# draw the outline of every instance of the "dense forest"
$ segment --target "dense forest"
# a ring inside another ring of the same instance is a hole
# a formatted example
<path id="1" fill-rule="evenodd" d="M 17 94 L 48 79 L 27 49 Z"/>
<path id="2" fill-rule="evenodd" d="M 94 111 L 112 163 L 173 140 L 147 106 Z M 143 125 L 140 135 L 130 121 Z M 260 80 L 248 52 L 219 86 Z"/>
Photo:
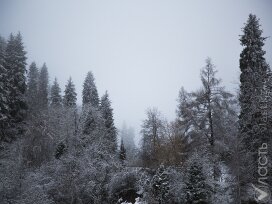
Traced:
<path id="1" fill-rule="evenodd" d="M 240 85 L 238 93 L 230 93 L 222 84 L 211 58 L 206 59 L 200 72 L 201 87 L 189 93 L 182 87 L 177 95 L 176 120 L 168 121 L 157 108 L 149 108 L 143 121 L 140 132 L 142 139 L 139 147 L 133 143 L 134 132 L 132 128 L 124 126 L 120 131 L 116 127 L 110 97 L 110 93 L 106 92 L 100 97 L 96 87 L 95 78 L 91 71 L 87 73 L 83 85 L 81 107 L 77 103 L 77 94 L 72 78 L 68 79 L 63 93 L 56 77 L 50 85 L 48 69 L 45 63 L 40 67 L 34 62 L 27 66 L 27 56 L 21 34 L 10 34 L 8 40 L 0 37 L 0 204 L 99 204 L 108 203 L 175 204 L 212 203 L 216 204 L 241 203 L 245 204 L 262 202 L 271 203 L 269 199 L 269 191 L 271 184 L 271 151 L 267 151 L 272 145 L 271 141 L 272 129 L 272 72 L 265 58 L 264 43 L 267 38 L 263 36 L 258 18 L 251 13 L 242 30 L 240 41 L 242 48 L 240 56 Z"/>

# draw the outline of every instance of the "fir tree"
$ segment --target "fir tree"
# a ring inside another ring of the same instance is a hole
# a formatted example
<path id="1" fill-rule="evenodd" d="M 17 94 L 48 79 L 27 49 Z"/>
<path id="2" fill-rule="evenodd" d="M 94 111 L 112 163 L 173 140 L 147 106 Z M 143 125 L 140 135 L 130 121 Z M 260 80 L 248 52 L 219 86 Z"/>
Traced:
<path id="1" fill-rule="evenodd" d="M 264 57 L 265 53 L 263 49 L 265 38 L 261 36 L 263 31 L 260 28 L 259 19 L 254 15 L 250 14 L 243 30 L 243 34 L 240 39 L 243 49 L 240 55 L 240 94 L 239 99 L 241 110 L 239 117 L 239 135 L 240 147 L 239 145 L 240 155 L 243 155 L 240 161 L 240 172 L 239 179 L 241 196 L 242 200 L 249 200 L 251 195 L 247 195 L 248 190 L 246 187 L 247 184 L 253 182 L 257 182 L 256 172 L 258 171 L 257 166 L 251 164 L 258 164 L 258 148 L 261 147 L 262 143 L 268 143 L 269 139 L 269 135 L 267 131 L 267 126 L 263 120 L 266 116 L 267 110 L 263 109 L 263 105 L 268 102 L 264 100 L 268 98 L 263 94 L 268 90 L 264 90 L 268 75 L 269 67 Z"/>
<path id="2" fill-rule="evenodd" d="M 68 81 L 66 86 L 65 87 L 63 102 L 65 107 L 76 107 L 77 94 L 76 94 L 75 90 L 75 86 L 72 81 L 71 76 Z"/>
<path id="3" fill-rule="evenodd" d="M 6 49 L 6 53 L 5 66 L 7 70 L 7 74 L 9 95 L 8 97 L 10 113 L 13 122 L 19 122 L 23 121 L 26 115 L 27 106 L 25 98 L 26 86 L 26 76 L 25 78 L 26 70 L 26 53 L 23 44 L 20 32 L 18 35 L 14 36 L 11 34 L 8 41 Z"/>
<path id="4" fill-rule="evenodd" d="M 82 97 L 83 106 L 87 104 L 97 108 L 99 107 L 99 98 L 97 89 L 95 84 L 95 80 L 93 75 L 92 72 L 88 72 L 84 82 L 83 87 Z"/>
<path id="5" fill-rule="evenodd" d="M 120 159 L 123 163 L 126 159 L 126 150 L 124 146 L 123 139 L 121 139 L 121 143 L 120 147 L 119 156 Z"/>
<path id="6" fill-rule="evenodd" d="M 158 203 L 161 204 L 167 203 L 167 202 L 169 198 L 170 189 L 169 184 L 169 176 L 166 170 L 165 169 L 164 165 L 160 165 L 160 166 L 157 170 L 155 175 L 153 177 L 151 182 L 153 194 Z"/>
<path id="7" fill-rule="evenodd" d="M 44 110 L 48 108 L 48 98 L 49 92 L 48 94 L 49 81 L 48 70 L 46 64 L 44 63 L 40 71 L 38 83 L 38 95 L 39 105 L 41 110 Z"/>
<path id="8" fill-rule="evenodd" d="M 35 62 L 32 62 L 29 68 L 28 76 L 27 91 L 27 99 L 29 110 L 33 112 L 33 111 L 37 110 L 36 108 L 38 105 L 38 85 L 39 71 L 37 67 Z"/>
<path id="9" fill-rule="evenodd" d="M 201 204 L 211 203 L 209 201 L 210 194 L 209 191 L 209 187 L 207 184 L 205 177 L 203 173 L 202 166 L 198 162 L 194 161 L 190 166 L 188 173 L 189 174 L 188 179 L 186 182 L 186 189 L 185 187 L 186 195 L 186 199 L 188 204 L 194 204 L 194 203 L 198 204 L 202 203 Z"/>
<path id="10" fill-rule="evenodd" d="M 100 111 L 102 116 L 104 120 L 104 124 L 107 132 L 107 141 L 109 144 L 109 148 L 112 149 L 113 152 L 115 152 L 117 148 L 117 132 L 116 128 L 114 124 L 113 114 L 113 110 L 111 107 L 111 101 L 109 100 L 109 96 L 107 92 L 102 96 L 101 100 Z"/>
<path id="11" fill-rule="evenodd" d="M 50 105 L 54 107 L 60 107 L 62 103 L 61 90 L 58 83 L 56 77 L 54 81 L 54 82 L 51 88 L 51 92 L 50 103 L 51 101 Z"/>

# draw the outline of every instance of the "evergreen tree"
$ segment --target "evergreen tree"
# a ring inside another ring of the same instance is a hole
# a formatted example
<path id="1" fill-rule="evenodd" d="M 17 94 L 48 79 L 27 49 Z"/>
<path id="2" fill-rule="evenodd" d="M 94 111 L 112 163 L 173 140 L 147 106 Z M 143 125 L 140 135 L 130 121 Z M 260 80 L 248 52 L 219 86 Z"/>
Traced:
<path id="1" fill-rule="evenodd" d="M 119 157 L 122 162 L 124 162 L 126 159 L 126 150 L 124 146 L 123 140 L 121 140 L 120 150 L 119 153 Z"/>
<path id="2" fill-rule="evenodd" d="M 13 122 L 17 123 L 23 121 L 26 115 L 27 106 L 25 98 L 26 86 L 26 76 L 25 78 L 26 70 L 26 53 L 23 44 L 21 35 L 20 33 L 15 36 L 11 34 L 8 41 L 6 49 L 6 53 L 5 66 L 7 70 L 7 74 L 9 95 L 8 97 L 10 113 Z"/>
<path id="3" fill-rule="evenodd" d="M 157 200 L 159 204 L 163 204 L 168 202 L 170 192 L 169 181 L 169 176 L 166 170 L 165 169 L 164 165 L 160 165 L 160 166 L 157 170 L 155 175 L 153 177 L 151 182 L 153 194 L 155 199 Z"/>
<path id="4" fill-rule="evenodd" d="M 54 107 L 60 107 L 62 103 L 61 90 L 58 83 L 56 77 L 51 88 L 51 95 L 50 100 L 51 104 L 50 105 Z"/>
<path id="5" fill-rule="evenodd" d="M 127 151 L 127 157 L 128 161 L 133 161 L 134 158 L 135 160 L 136 151 L 136 147 L 134 139 L 135 137 L 135 132 L 133 128 L 131 127 L 128 128 L 124 122 L 122 129 L 120 131 L 120 138 L 122 138 L 125 147 Z"/>
<path id="6" fill-rule="evenodd" d="M 32 62 L 29 68 L 28 76 L 27 91 L 27 99 L 29 110 L 33 112 L 33 111 L 37 110 L 38 102 L 38 85 L 39 71 L 37 67 L 35 62 Z"/>
<path id="7" fill-rule="evenodd" d="M 102 128 L 103 124 L 103 120 L 101 114 L 99 110 L 99 99 L 98 94 L 94 80 L 93 74 L 90 72 L 88 72 L 83 85 L 82 99 L 83 105 L 81 120 L 81 127 L 84 138 L 88 138 L 88 140 L 94 141 L 94 140 L 106 142 L 102 136 L 106 134 L 102 131 L 106 128 Z M 96 131 L 100 131 L 101 138 L 93 138 L 94 132 Z M 84 136 L 89 136 L 87 137 Z"/>
<path id="8" fill-rule="evenodd" d="M 48 99 L 49 91 L 48 93 L 49 81 L 48 70 L 46 64 L 44 63 L 40 71 L 38 83 L 38 95 L 39 105 L 41 110 L 44 110 L 48 108 Z"/>
<path id="9" fill-rule="evenodd" d="M 93 75 L 92 72 L 88 72 L 84 82 L 83 87 L 82 97 L 83 106 L 87 104 L 97 108 L 99 107 L 99 98 L 97 89 L 95 84 L 95 80 Z"/>
<path id="10" fill-rule="evenodd" d="M 96 111 L 91 107 L 86 107 L 88 108 L 84 108 L 83 111 L 81 120 L 82 122 L 82 133 L 85 135 L 89 135 L 96 129 L 98 125 L 97 118 L 97 111 Z"/>
<path id="11" fill-rule="evenodd" d="M 117 132 L 116 128 L 114 124 L 113 114 L 113 110 L 111 107 L 111 101 L 109 100 L 109 96 L 107 92 L 102 96 L 101 100 L 100 111 L 102 116 L 104 120 L 104 124 L 107 132 L 107 138 L 106 138 L 109 145 L 109 148 L 112 149 L 113 152 L 115 152 L 117 148 Z"/>
<path id="12" fill-rule="evenodd" d="M 77 95 L 75 91 L 75 86 L 72 81 L 71 76 L 68 81 L 66 86 L 65 87 L 63 102 L 65 107 L 76 107 Z"/>
<path id="13" fill-rule="evenodd" d="M 209 201 L 210 195 L 209 191 L 209 187 L 207 184 L 205 177 L 203 173 L 202 166 L 198 162 L 194 161 L 190 166 L 188 173 L 189 174 L 188 179 L 185 184 L 186 184 L 185 190 L 186 192 L 186 199 L 188 204 L 206 204 L 210 203 Z"/>
<path id="14" fill-rule="evenodd" d="M 269 67 L 264 57 L 265 53 L 263 49 L 265 38 L 261 36 L 263 31 L 260 28 L 259 19 L 254 15 L 250 14 L 243 30 L 243 34 L 240 39 L 243 49 L 240 55 L 240 69 L 241 73 L 240 78 L 240 94 L 239 99 L 241 110 L 239 117 L 239 138 L 240 144 L 239 149 L 240 153 L 243 157 L 240 161 L 240 171 L 239 178 L 241 198 L 246 201 L 250 200 L 251 195 L 247 195 L 248 190 L 246 186 L 250 183 L 258 183 L 257 172 L 258 172 L 257 165 L 252 165 L 258 163 L 258 148 L 261 147 L 262 143 L 268 143 L 270 137 L 267 131 L 268 127 L 264 119 L 267 118 L 267 108 L 263 108 L 266 103 L 267 105 L 267 97 L 263 94 L 268 91 L 265 90 L 267 79 L 268 81 L 268 75 Z"/>
<path id="15" fill-rule="evenodd" d="M 4 139 L 5 135 L 5 131 L 3 131 L 7 128 L 8 124 L 9 115 L 8 96 L 8 88 L 7 84 L 8 80 L 7 75 L 7 71 L 5 67 L 5 55 L 6 43 L 5 39 L 0 36 L 0 141 Z"/>

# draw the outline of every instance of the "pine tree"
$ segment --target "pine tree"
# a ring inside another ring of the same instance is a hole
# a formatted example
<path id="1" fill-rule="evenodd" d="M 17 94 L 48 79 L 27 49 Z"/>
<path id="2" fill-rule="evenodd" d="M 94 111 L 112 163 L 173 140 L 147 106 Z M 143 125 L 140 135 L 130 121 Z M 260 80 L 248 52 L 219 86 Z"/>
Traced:
<path id="1" fill-rule="evenodd" d="M 209 187 L 207 184 L 207 182 L 203 173 L 202 166 L 198 162 L 194 161 L 190 166 L 188 173 L 189 174 L 188 179 L 185 184 L 186 184 L 185 190 L 186 192 L 186 198 L 187 202 L 185 203 L 192 204 L 196 203 L 199 204 L 206 204 L 210 203 L 209 201 L 210 195 L 209 191 Z"/>
<path id="2" fill-rule="evenodd" d="M 123 140 L 121 140 L 120 150 L 119 153 L 119 157 L 122 162 L 124 162 L 126 159 L 126 150 L 124 146 Z"/>
<path id="3" fill-rule="evenodd" d="M 71 76 L 68 81 L 66 86 L 65 87 L 65 92 L 64 90 L 65 96 L 64 94 L 63 102 L 65 107 L 76 107 L 77 95 L 75 91 L 75 86 L 72 81 Z"/>
<path id="4" fill-rule="evenodd" d="M 7 70 L 5 67 L 5 55 L 6 43 L 5 39 L 0 36 L 0 141 L 3 140 L 4 140 L 5 134 L 5 130 L 8 126 L 9 113 L 8 98 L 8 88 L 7 84 L 8 80 L 7 75 Z"/>
<path id="5" fill-rule="evenodd" d="M 92 72 L 88 72 L 84 82 L 83 87 L 82 97 L 83 106 L 87 104 L 97 108 L 99 107 L 99 98 L 97 89 L 95 84 L 95 80 L 93 75 Z"/>
<path id="6" fill-rule="evenodd" d="M 260 28 L 259 19 L 254 15 L 250 14 L 243 30 L 243 34 L 240 39 L 243 49 L 240 55 L 240 69 L 241 73 L 240 78 L 240 94 L 239 99 L 241 110 L 239 117 L 239 138 L 240 144 L 239 149 L 240 153 L 243 157 L 240 161 L 240 170 L 239 179 L 241 195 L 242 200 L 249 200 L 251 195 L 247 195 L 248 190 L 245 186 L 249 183 L 257 183 L 257 165 L 252 165 L 258 163 L 258 148 L 261 147 L 262 143 L 268 143 L 269 139 L 269 135 L 267 131 L 267 126 L 263 119 L 267 117 L 267 108 L 263 108 L 267 98 L 264 94 L 268 90 L 265 90 L 265 85 L 268 79 L 268 75 L 269 67 L 264 57 L 265 53 L 263 49 L 265 38 L 261 36 L 263 31 Z"/>
<path id="7" fill-rule="evenodd" d="M 26 70 L 26 53 L 23 44 L 21 35 L 20 33 L 15 36 L 11 34 L 8 41 L 6 49 L 6 53 L 5 66 L 7 70 L 7 74 L 9 95 L 8 97 L 10 113 L 13 122 L 17 123 L 23 121 L 26 115 L 27 105 L 25 98 L 26 86 L 26 76 L 25 78 Z"/>
<path id="8" fill-rule="evenodd" d="M 55 78 L 54 82 L 51 88 L 50 105 L 54 107 L 60 107 L 62 104 L 61 90 L 57 81 L 57 78 Z"/>
<path id="9" fill-rule="evenodd" d="M 104 124 L 107 132 L 107 137 L 106 139 L 109 145 L 109 148 L 113 151 L 111 152 L 116 152 L 117 146 L 117 132 L 116 128 L 114 124 L 113 114 L 113 110 L 111 107 L 111 101 L 109 100 L 109 96 L 107 92 L 102 96 L 101 100 L 100 111 L 102 116 L 104 120 Z"/>
<path id="10" fill-rule="evenodd" d="M 48 97 L 49 93 L 48 91 L 49 83 L 49 79 L 48 70 L 46 64 L 44 63 L 40 71 L 38 83 L 38 97 L 37 95 L 39 102 L 39 108 L 42 110 L 44 110 L 48 108 Z"/>
<path id="11" fill-rule="evenodd" d="M 153 194 L 158 203 L 161 204 L 167 203 L 170 193 L 169 180 L 169 176 L 166 170 L 165 169 L 164 165 L 160 165 L 160 166 L 157 170 L 155 175 L 153 177 L 151 182 Z"/>
<path id="12" fill-rule="evenodd" d="M 35 62 L 32 62 L 29 68 L 28 76 L 27 91 L 27 99 L 29 110 L 33 112 L 32 113 L 37 110 L 38 102 L 38 85 L 39 71 L 37 67 Z"/>

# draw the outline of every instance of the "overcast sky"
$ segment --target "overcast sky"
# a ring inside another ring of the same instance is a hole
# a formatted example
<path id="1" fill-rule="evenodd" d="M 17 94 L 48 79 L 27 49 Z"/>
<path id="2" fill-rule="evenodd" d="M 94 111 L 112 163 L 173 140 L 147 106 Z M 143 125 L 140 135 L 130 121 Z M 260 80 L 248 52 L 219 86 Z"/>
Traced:
<path id="1" fill-rule="evenodd" d="M 242 28 L 250 13 L 256 14 L 261 20 L 264 36 L 272 36 L 272 0 L 227 0 L 223 1 L 213 0 L 200 1 L 188 0 L 95 0 L 0 0 L 0 35 L 7 37 L 12 32 L 21 32 L 26 47 L 29 65 L 34 60 L 40 67 L 45 61 L 48 67 L 51 81 L 57 76 L 62 89 L 70 75 L 75 83 L 78 94 L 78 103 L 81 104 L 81 94 L 83 81 L 87 72 L 91 70 L 96 78 L 96 82 L 100 96 L 108 89 L 111 98 L 117 126 L 121 127 L 124 120 L 129 125 L 135 127 L 137 133 L 140 129 L 141 122 L 145 117 L 145 110 L 149 107 L 157 107 L 170 121 L 175 118 L 176 101 L 180 87 L 184 86 L 189 91 L 194 90 L 200 86 L 199 71 L 205 64 L 205 58 L 211 57 L 218 70 L 218 76 L 223 79 L 224 85 L 232 92 L 237 85 L 239 77 L 239 56 L 241 49 L 239 38 Z M 267 60 L 271 65 L 272 59 L 272 37 L 266 41 Z"/>

